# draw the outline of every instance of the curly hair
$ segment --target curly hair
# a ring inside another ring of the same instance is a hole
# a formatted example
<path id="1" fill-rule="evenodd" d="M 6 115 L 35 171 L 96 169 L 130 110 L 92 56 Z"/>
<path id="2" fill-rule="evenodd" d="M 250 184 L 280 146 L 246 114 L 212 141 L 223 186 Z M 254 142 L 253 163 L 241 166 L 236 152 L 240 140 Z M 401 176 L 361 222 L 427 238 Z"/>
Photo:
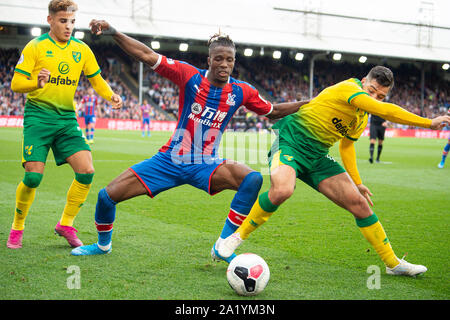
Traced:
<path id="1" fill-rule="evenodd" d="M 55 14 L 60 11 L 63 11 L 74 12 L 78 10 L 78 6 L 77 5 L 74 1 L 70 0 L 51 0 L 48 6 L 49 15 L 50 14 Z"/>
<path id="2" fill-rule="evenodd" d="M 220 32 L 215 34 L 209 39 L 208 44 L 209 49 L 212 49 L 219 46 L 231 47 L 234 49 L 236 49 L 235 45 L 233 41 L 229 36 L 229 35 L 224 34 L 219 31 Z"/>

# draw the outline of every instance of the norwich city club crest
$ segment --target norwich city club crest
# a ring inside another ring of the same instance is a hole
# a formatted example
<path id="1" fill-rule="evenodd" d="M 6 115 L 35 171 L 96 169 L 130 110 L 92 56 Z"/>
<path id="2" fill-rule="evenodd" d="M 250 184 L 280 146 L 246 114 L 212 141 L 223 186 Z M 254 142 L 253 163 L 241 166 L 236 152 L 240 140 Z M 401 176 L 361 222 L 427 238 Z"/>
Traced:
<path id="1" fill-rule="evenodd" d="M 25 146 L 24 151 L 26 155 L 31 155 L 33 150 L 33 145 L 29 146 Z"/>
<path id="2" fill-rule="evenodd" d="M 81 52 L 72 51 L 72 55 L 74 60 L 76 63 L 80 62 L 81 58 Z"/>
<path id="3" fill-rule="evenodd" d="M 289 155 L 284 155 L 284 157 L 287 161 L 291 161 L 295 158 L 293 156 Z"/>

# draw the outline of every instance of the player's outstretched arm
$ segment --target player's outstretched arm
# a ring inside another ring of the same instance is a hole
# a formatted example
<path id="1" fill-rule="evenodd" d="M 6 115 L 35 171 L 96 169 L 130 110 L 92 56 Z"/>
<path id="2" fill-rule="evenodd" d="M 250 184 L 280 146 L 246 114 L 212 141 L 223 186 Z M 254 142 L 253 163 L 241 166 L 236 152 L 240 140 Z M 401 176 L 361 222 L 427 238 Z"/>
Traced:
<path id="1" fill-rule="evenodd" d="M 273 105 L 273 111 L 268 115 L 266 116 L 270 119 L 279 119 L 296 112 L 300 109 L 301 106 L 310 102 L 310 100 L 301 100 L 303 101 L 289 102 L 285 103 L 281 103 Z"/>
<path id="2" fill-rule="evenodd" d="M 397 105 L 390 103 L 378 101 L 367 95 L 361 94 L 352 100 L 352 105 L 367 112 L 381 117 L 386 120 L 396 123 L 433 129 L 435 130 L 440 129 L 450 122 L 450 116 L 443 116 L 432 119 L 421 117 L 406 110 Z"/>
<path id="3" fill-rule="evenodd" d="M 128 36 L 120 32 L 115 30 L 109 23 L 103 20 L 92 20 L 89 25 L 92 33 L 96 35 L 107 34 L 111 34 L 118 45 L 128 54 L 141 62 L 145 63 L 151 67 L 155 65 L 158 61 L 159 55 L 150 48 L 144 44 L 139 41 Z"/>

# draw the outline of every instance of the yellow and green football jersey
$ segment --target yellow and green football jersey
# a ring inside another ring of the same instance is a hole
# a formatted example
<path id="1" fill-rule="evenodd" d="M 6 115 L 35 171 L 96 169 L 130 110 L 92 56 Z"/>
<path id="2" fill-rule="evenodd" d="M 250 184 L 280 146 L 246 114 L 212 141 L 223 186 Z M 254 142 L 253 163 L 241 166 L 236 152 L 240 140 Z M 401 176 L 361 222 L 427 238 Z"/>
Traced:
<path id="1" fill-rule="evenodd" d="M 74 96 L 77 88 L 81 73 L 84 72 L 85 76 L 89 78 L 93 77 L 101 72 L 100 68 L 92 51 L 85 43 L 73 37 L 64 45 L 56 42 L 46 33 L 32 40 L 26 45 L 16 66 L 15 72 L 25 75 L 30 79 L 36 79 L 41 69 L 45 68 L 51 72 L 49 81 L 44 87 L 28 93 L 25 109 L 25 114 L 30 109 L 44 111 L 64 116 L 70 115 L 74 118 Z"/>
<path id="2" fill-rule="evenodd" d="M 357 78 L 352 78 L 341 82 L 326 88 L 316 97 L 307 104 L 302 106 L 299 111 L 286 117 L 274 125 L 272 129 L 280 129 L 279 135 L 284 139 L 295 143 L 296 137 L 307 137 L 317 142 L 317 146 L 321 149 L 328 149 L 338 141 L 344 137 L 353 140 L 357 140 L 363 132 L 368 122 L 368 113 L 352 105 L 352 100 L 360 94 L 367 94 L 362 88 L 361 82 Z"/>

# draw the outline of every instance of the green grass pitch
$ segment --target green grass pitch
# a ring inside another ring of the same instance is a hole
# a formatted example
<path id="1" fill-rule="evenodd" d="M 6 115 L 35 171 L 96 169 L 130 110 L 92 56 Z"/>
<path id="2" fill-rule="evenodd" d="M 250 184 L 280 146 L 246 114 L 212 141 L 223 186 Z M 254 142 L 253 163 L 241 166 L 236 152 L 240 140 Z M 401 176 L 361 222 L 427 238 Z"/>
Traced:
<path id="1" fill-rule="evenodd" d="M 225 263 L 213 263 L 210 259 L 210 249 L 220 232 L 235 192 L 226 191 L 212 197 L 190 186 L 182 186 L 162 193 L 153 199 L 143 196 L 119 204 L 114 228 L 112 253 L 104 256 L 73 257 L 65 240 L 53 234 L 53 229 L 60 217 L 66 198 L 66 192 L 73 178 L 72 169 L 67 165 L 56 167 L 53 156 L 49 155 L 43 179 L 27 219 L 22 250 L 7 250 L 6 243 L 12 221 L 16 186 L 24 176 L 20 162 L 21 128 L 1 128 L 0 133 L 0 258 L 0 299 L 143 299 L 198 300 L 240 299 L 227 284 Z M 396 254 L 400 257 L 407 252 L 407 261 L 427 265 L 429 272 L 416 278 L 387 276 L 381 261 L 357 228 L 353 216 L 299 181 L 294 194 L 265 225 L 258 230 L 238 249 L 239 253 L 254 252 L 266 260 L 271 270 L 271 278 L 267 287 L 260 295 L 244 299 L 274 300 L 309 299 L 407 299 L 446 300 L 450 298 L 450 277 L 448 272 L 450 235 L 450 163 L 443 169 L 436 168 L 446 141 L 437 139 L 387 138 L 380 163 L 368 164 L 368 138 L 364 137 L 356 144 L 359 169 L 364 182 L 373 192 L 374 210 L 385 228 Z M 95 205 L 98 191 L 129 166 L 153 155 L 169 139 L 170 133 L 154 132 L 150 138 L 143 138 L 138 131 L 115 131 L 97 130 L 92 148 L 96 173 L 90 194 L 75 222 L 79 237 L 86 245 L 95 242 L 97 238 L 94 222 Z M 373 265 L 380 268 L 379 286 L 371 289 L 367 285 L 375 274 L 368 271 Z M 269 188 L 269 177 L 265 174 L 262 192 Z M 79 270 L 79 288 L 73 280 L 74 270 Z M 258 170 L 266 170 L 265 166 L 258 163 L 250 166 Z M 337 147 L 330 151 L 340 161 Z"/>

